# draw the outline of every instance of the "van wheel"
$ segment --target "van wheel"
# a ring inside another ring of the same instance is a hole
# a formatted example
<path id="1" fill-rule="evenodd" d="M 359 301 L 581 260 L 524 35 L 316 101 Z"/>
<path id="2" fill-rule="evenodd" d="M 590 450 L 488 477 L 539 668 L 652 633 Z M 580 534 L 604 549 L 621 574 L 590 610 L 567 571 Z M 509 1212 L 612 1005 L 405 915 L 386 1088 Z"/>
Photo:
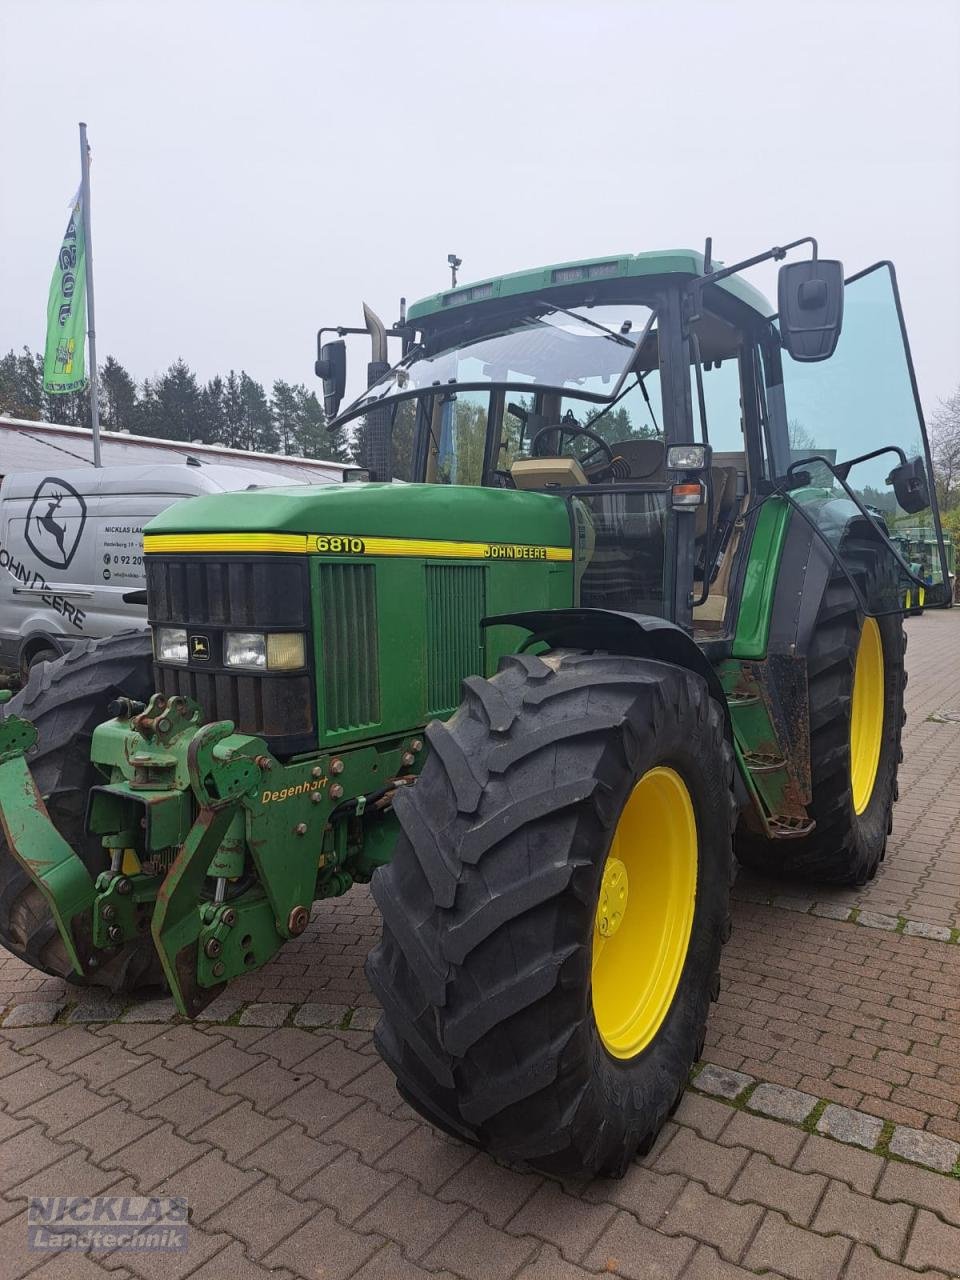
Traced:
<path id="1" fill-rule="evenodd" d="M 26 685 L 29 679 L 31 671 L 36 667 L 45 662 L 54 662 L 62 656 L 57 650 L 50 646 L 44 646 L 33 650 L 20 659 L 20 677 L 22 685 Z"/>
<path id="2" fill-rule="evenodd" d="M 89 759 L 92 730 L 109 717 L 108 704 L 120 695 L 146 702 L 153 689 L 150 633 L 138 631 L 73 646 L 68 654 L 32 668 L 26 687 L 7 705 L 10 711 L 32 720 L 40 735 L 29 765 L 54 825 L 94 874 L 104 869 L 104 852 L 97 840 L 84 834 L 87 792 L 104 779 Z M 80 985 L 103 985 L 118 993 L 162 983 L 162 971 L 150 937 L 124 945 L 98 971 L 95 979 L 76 976 L 43 894 L 8 847 L 4 833 L 0 832 L 0 945 L 34 968 Z"/>

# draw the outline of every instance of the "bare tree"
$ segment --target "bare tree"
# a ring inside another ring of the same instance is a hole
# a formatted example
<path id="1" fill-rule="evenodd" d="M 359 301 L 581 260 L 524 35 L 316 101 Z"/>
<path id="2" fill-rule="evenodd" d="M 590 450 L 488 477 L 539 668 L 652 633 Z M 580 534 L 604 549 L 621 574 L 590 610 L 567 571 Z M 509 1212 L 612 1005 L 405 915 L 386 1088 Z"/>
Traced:
<path id="1" fill-rule="evenodd" d="M 930 440 L 938 502 L 942 511 L 947 512 L 960 504 L 960 386 L 950 397 L 940 402 L 940 407 L 933 415 L 930 422 Z"/>

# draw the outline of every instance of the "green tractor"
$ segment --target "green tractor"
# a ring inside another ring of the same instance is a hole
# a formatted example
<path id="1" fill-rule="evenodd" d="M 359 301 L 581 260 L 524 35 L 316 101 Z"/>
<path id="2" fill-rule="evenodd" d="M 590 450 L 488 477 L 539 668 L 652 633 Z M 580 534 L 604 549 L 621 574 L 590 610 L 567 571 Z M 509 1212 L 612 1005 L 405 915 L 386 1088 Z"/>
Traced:
<path id="1" fill-rule="evenodd" d="M 329 413 L 337 414 L 346 385 L 346 336 L 362 331 L 373 340 L 367 390 L 339 416 L 357 432 L 367 477 L 336 487 L 252 491 L 189 499 L 154 519 L 144 535 L 151 640 L 138 633 L 86 644 L 37 669 L 0 724 L 0 941 L 39 970 L 124 993 L 164 983 L 189 1017 L 307 928 L 312 903 L 369 881 L 384 924 L 366 971 L 383 1010 L 375 1039 L 406 1100 L 438 1126 L 501 1157 L 559 1174 L 618 1174 L 654 1141 L 700 1054 L 729 924 L 734 858 L 766 873 L 859 885 L 876 873 L 891 825 L 903 718 L 903 602 L 919 582 L 863 496 L 889 487 L 902 515 L 929 509 L 940 557 L 924 580 L 926 608 L 948 604 L 946 564 L 922 419 L 892 266 L 884 262 L 849 279 L 807 239 L 724 268 L 689 250 L 612 256 L 545 267 L 454 288 L 418 303 L 389 330 L 367 309 L 364 329 L 321 330 L 317 363 Z M 780 267 L 778 315 L 738 272 L 807 243 L 813 254 Z"/>

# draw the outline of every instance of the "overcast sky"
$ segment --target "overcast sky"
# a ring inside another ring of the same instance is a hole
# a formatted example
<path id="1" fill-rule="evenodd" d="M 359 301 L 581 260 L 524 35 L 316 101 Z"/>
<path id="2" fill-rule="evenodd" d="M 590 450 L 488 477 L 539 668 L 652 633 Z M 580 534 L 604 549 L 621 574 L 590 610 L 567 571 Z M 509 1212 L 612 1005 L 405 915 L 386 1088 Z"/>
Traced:
<path id="1" fill-rule="evenodd" d="M 850 272 L 886 256 L 895 261 L 927 412 L 960 381 L 960 5 L 957 0 L 834 0 L 827 4 L 626 0 L 471 0 L 321 3 L 304 0 L 165 0 L 164 4 L 0 0 L 0 347 L 43 346 L 47 289 L 79 169 L 77 121 L 87 120 L 94 158 L 92 203 L 99 347 L 142 379 L 182 356 L 205 378 L 241 366 L 268 385 L 277 376 L 314 386 L 315 331 L 320 324 L 359 324 L 361 298 L 393 322 L 401 293 L 411 300 L 446 287 L 448 251 L 463 256 L 462 280 L 585 256 L 702 244 L 706 234 L 727 263 L 808 232 Z M 350 351 L 354 375 L 369 357 L 360 340 Z M 773 297 L 773 268 L 750 276 Z"/>

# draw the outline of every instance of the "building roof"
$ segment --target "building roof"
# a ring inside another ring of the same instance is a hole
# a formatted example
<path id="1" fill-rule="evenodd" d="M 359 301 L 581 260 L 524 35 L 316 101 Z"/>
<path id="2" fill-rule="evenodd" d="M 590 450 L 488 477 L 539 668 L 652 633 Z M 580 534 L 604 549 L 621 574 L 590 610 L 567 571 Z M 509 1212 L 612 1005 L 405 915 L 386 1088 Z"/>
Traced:
<path id="1" fill-rule="evenodd" d="M 101 430 L 101 456 L 104 466 L 184 462 L 191 456 L 201 463 L 252 468 L 305 484 L 326 480 L 340 481 L 343 477 L 344 463 L 174 441 L 119 432 Z M 59 468 L 93 466 L 91 433 L 88 429 L 0 416 L 0 477 L 19 471 L 36 471 L 55 466 Z"/>

